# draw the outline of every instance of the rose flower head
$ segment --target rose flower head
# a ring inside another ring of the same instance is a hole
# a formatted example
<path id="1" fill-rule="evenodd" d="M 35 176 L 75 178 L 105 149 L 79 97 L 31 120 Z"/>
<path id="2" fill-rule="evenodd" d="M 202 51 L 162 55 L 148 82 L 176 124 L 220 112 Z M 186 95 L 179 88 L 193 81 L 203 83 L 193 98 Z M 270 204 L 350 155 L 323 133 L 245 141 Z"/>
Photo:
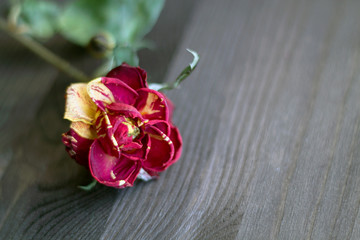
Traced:
<path id="1" fill-rule="evenodd" d="M 62 135 L 62 140 L 70 156 L 83 166 L 88 167 L 93 177 L 99 182 L 110 187 L 121 188 L 132 186 L 137 178 L 148 180 L 156 176 L 178 160 L 182 150 L 182 139 L 178 130 L 171 121 L 173 106 L 169 99 L 162 93 L 149 88 L 146 80 L 147 76 L 145 71 L 138 67 L 132 67 L 124 63 L 122 65 L 112 70 L 104 77 L 97 78 L 87 83 L 76 83 L 69 86 L 66 93 L 66 104 L 64 118 L 71 121 L 70 130 Z"/>

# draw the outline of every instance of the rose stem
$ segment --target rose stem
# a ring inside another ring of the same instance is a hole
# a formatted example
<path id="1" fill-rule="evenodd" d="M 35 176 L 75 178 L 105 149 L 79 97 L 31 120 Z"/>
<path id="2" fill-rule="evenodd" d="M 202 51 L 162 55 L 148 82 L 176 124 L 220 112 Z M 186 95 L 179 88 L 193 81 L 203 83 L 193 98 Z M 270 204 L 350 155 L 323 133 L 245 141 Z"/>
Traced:
<path id="1" fill-rule="evenodd" d="M 0 29 L 4 31 L 13 38 L 33 52 L 51 64 L 71 77 L 79 81 L 88 81 L 89 79 L 84 73 L 74 67 L 68 62 L 55 54 L 46 48 L 42 45 L 31 38 L 17 33 L 13 30 L 14 26 L 11 27 L 4 19 L 0 19 Z"/>

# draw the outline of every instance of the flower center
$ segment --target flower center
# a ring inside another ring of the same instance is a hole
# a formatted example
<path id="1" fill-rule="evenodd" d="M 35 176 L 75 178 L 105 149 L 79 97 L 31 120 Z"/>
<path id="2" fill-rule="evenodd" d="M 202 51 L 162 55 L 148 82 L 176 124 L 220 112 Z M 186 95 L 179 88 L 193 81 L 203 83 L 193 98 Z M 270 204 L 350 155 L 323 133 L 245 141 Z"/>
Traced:
<path id="1" fill-rule="evenodd" d="M 132 139 L 134 139 L 140 134 L 140 130 L 139 129 L 131 119 L 127 118 L 125 118 L 125 121 L 121 123 L 125 125 L 126 125 L 128 129 L 128 134 L 129 138 L 131 135 Z"/>

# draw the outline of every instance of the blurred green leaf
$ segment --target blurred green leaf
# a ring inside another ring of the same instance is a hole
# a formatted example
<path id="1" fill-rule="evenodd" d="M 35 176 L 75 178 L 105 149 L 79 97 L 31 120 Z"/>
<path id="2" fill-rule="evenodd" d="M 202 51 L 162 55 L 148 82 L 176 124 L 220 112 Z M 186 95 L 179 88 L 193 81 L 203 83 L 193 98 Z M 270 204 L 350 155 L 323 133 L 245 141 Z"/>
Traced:
<path id="1" fill-rule="evenodd" d="M 30 34 L 36 38 L 45 39 L 51 37 L 55 33 L 57 25 L 57 18 L 60 11 L 58 7 L 55 3 L 50 1 L 27 0 L 22 1 L 21 10 L 19 18 L 19 24 L 24 24 L 28 29 Z"/>
<path id="2" fill-rule="evenodd" d="M 151 40 L 146 39 L 142 39 L 138 41 L 133 43 L 132 46 L 137 50 L 144 49 L 148 49 L 152 50 L 156 48 L 156 44 Z"/>
<path id="3" fill-rule="evenodd" d="M 164 0 L 79 0 L 69 2 L 60 18 L 59 24 L 60 32 L 70 40 L 80 45 L 86 46 L 93 36 L 103 31 L 107 31 L 113 35 L 117 44 L 124 46 L 130 46 L 132 43 L 140 41 L 144 36 L 152 27 L 156 21 L 164 4 Z"/>

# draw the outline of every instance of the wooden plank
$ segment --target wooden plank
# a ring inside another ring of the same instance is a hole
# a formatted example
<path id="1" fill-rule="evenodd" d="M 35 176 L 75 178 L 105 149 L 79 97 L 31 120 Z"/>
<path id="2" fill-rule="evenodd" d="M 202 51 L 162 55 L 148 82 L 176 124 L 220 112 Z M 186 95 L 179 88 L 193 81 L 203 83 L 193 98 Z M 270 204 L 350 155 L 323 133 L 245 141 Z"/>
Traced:
<path id="1" fill-rule="evenodd" d="M 336 227 L 331 221 L 342 222 L 334 215 L 330 215 L 328 208 L 319 208 L 324 204 L 330 205 L 335 210 L 340 211 L 338 204 L 344 201 L 329 179 L 330 169 L 341 185 L 348 178 L 348 172 L 338 176 L 344 157 L 351 165 L 354 161 L 342 146 L 358 146 L 356 133 L 359 110 L 356 104 L 360 98 L 357 92 L 359 82 L 357 78 L 358 52 L 354 51 L 358 40 L 358 29 L 352 28 L 358 19 L 354 11 L 359 8 L 356 2 L 320 1 L 269 1 L 215 2 L 204 1 L 199 7 L 182 46 L 198 49 L 203 57 L 198 72 L 193 76 L 196 80 L 185 84 L 186 91 L 173 93 L 178 104 L 177 115 L 186 139 L 191 139 L 186 144 L 184 162 L 173 172 L 184 171 L 189 175 L 176 181 L 182 186 L 180 191 L 169 190 L 167 196 L 176 195 L 179 199 L 172 204 L 160 203 L 150 205 L 157 207 L 146 212 L 153 217 L 161 215 L 162 223 L 152 227 L 145 227 L 140 224 L 137 228 L 124 227 L 121 232 L 114 227 L 116 223 L 132 224 L 121 220 L 124 207 L 118 206 L 110 219 L 115 218 L 103 238 L 130 235 L 135 238 L 140 236 L 153 237 L 170 238 L 175 235 L 178 239 L 269 239 L 300 239 L 305 238 L 324 239 L 328 236 L 346 234 L 352 231 Z M 169 78 L 175 75 L 185 56 L 179 51 L 179 58 L 174 64 Z M 353 195 L 351 209 L 358 209 L 358 195 Z M 329 199 L 325 194 L 325 188 L 330 188 L 335 197 Z M 353 226 L 356 214 L 345 211 Z M 339 145 L 340 135 L 345 136 Z M 355 150 L 349 148 L 352 157 Z M 135 215 L 130 222 L 138 220 Z M 351 106 L 347 112 L 345 105 Z M 173 211 L 173 205 L 179 206 Z M 325 225 L 322 229 L 316 225 Z"/>
<path id="2" fill-rule="evenodd" d="M 149 34 L 145 38 L 151 41 L 154 45 L 154 49 L 140 49 L 139 54 L 140 66 L 148 71 L 148 79 L 152 82 L 163 82 L 166 73 L 168 69 L 176 49 L 183 37 L 184 33 L 184 29 L 190 22 L 190 15 L 191 17 L 195 5 L 200 1 L 196 0 L 185 0 L 179 1 L 171 0 L 167 0 L 159 18 L 156 24 Z"/>
<path id="3" fill-rule="evenodd" d="M 83 184 L 88 181 L 88 175 L 80 168 L 69 161 L 60 142 L 60 134 L 68 127 L 68 123 L 62 119 L 64 102 L 64 90 L 71 80 L 60 74 L 52 67 L 38 58 L 6 36 L 2 34 L 1 39 L 3 49 L 1 57 L 1 99 L 1 150 L 2 156 L 1 161 L 3 168 L 1 173 L 0 196 L 0 239 L 22 239 L 37 235 L 44 239 L 49 229 L 58 230 L 63 226 L 59 222 L 64 221 L 64 217 L 60 214 L 68 209 L 76 213 L 76 209 L 86 208 L 89 203 L 85 198 L 94 199 L 101 197 L 97 204 L 89 206 L 97 209 L 106 215 L 106 202 L 112 203 L 113 193 L 105 194 L 97 193 L 87 195 L 76 190 L 76 185 Z M 61 53 L 78 65 L 85 65 L 90 68 L 94 66 L 94 61 L 83 61 L 77 55 L 84 56 L 84 52 L 73 46 L 64 45 L 64 41 L 55 40 L 50 47 Z M 82 213 L 79 217 L 89 219 L 94 215 Z M 101 232 L 101 227 L 92 234 L 97 232 Z"/>
<path id="4" fill-rule="evenodd" d="M 7 137 L 13 140 L 0 151 L 7 158 L 0 184 L 0 238 L 9 239 L 27 238 L 90 239 L 359 239 L 360 173 L 360 69 L 359 43 L 360 39 L 360 2 L 356 0 L 240 0 L 202 0 L 196 4 L 183 32 L 181 41 L 169 40 L 172 49 L 165 59 L 170 59 L 176 45 L 175 54 L 165 79 L 172 80 L 190 59 L 184 48 L 196 49 L 202 57 L 198 68 L 179 90 L 168 94 L 176 105 L 174 120 L 181 130 L 184 141 L 184 152 L 179 162 L 164 172 L 158 180 L 147 183 L 138 182 L 134 188 L 116 190 L 100 187 L 89 193 L 80 192 L 75 186 L 89 181 L 88 174 L 68 159 L 57 137 L 68 125 L 58 117 L 63 101 L 61 97 L 67 82 L 54 83 L 56 75 L 51 69 L 38 68 L 31 76 L 44 74 L 44 78 L 54 78 L 42 89 L 40 80 L 34 82 L 35 101 L 27 112 L 23 112 L 31 94 L 22 87 L 15 96 L 0 94 L 12 112 L 5 125 L 15 128 L 19 120 L 21 126 L 14 137 L 6 127 L 0 141 L 5 145 Z M 16 79 L 31 72 L 31 65 L 21 74 L 17 56 L 1 71 Z M 6 89 L 16 89 L 27 81 L 28 77 L 13 85 L 4 81 Z M 176 23 L 169 23 L 155 31 L 166 29 Z M 156 67 L 149 57 L 147 65 Z M 190 2 L 186 2 L 184 9 L 188 8 Z"/>

